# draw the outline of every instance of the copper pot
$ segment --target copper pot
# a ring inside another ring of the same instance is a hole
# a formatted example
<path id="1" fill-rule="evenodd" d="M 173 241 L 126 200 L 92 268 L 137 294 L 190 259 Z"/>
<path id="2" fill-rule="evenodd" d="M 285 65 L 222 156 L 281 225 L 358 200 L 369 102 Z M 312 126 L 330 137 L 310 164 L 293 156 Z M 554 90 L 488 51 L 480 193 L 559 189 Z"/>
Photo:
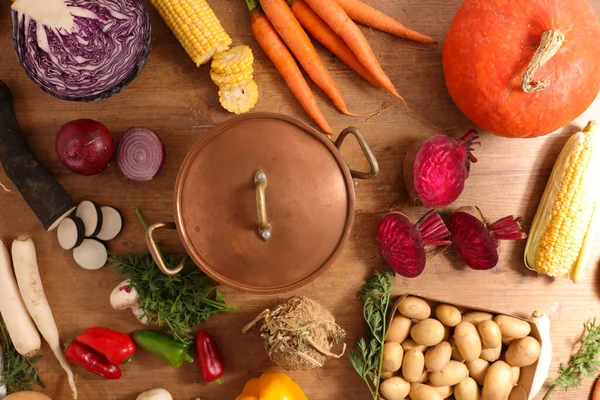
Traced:
<path id="1" fill-rule="evenodd" d="M 182 271 L 184 261 L 172 270 L 165 265 L 154 238 L 156 229 L 176 229 L 188 255 L 209 276 L 219 282 L 241 290 L 263 294 L 284 292 L 305 285 L 319 276 L 336 260 L 349 236 L 355 213 L 354 179 L 371 179 L 379 172 L 377 161 L 358 129 L 351 127 L 344 130 L 334 142 L 307 125 L 287 116 L 270 113 L 255 113 L 240 117 L 236 117 L 219 126 L 202 138 L 188 153 L 179 171 L 174 191 L 175 223 L 160 223 L 150 226 L 146 233 L 146 241 L 155 261 L 164 274 L 173 275 Z M 349 167 L 339 149 L 348 135 L 355 136 L 370 166 L 370 172 L 355 171 Z"/>

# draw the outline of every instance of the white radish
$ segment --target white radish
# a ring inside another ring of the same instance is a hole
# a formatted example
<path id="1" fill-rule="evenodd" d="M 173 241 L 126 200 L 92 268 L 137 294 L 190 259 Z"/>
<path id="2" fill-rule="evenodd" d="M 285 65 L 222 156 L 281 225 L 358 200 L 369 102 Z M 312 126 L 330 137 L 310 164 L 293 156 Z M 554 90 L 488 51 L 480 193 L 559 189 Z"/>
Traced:
<path id="1" fill-rule="evenodd" d="M 81 267 L 87 270 L 97 270 L 105 266 L 108 260 L 108 254 L 106 246 L 101 242 L 95 239 L 87 238 L 89 239 L 84 239 L 81 245 L 73 250 L 73 256 L 76 263 Z"/>
<path id="2" fill-rule="evenodd" d="M 3 349 L 1 343 L 0 345 L 0 380 L 4 379 L 3 378 L 2 373 L 4 370 Z M 7 388 L 5 383 L 4 385 L 0 386 L 0 399 L 1 399 L 7 396 Z"/>
<path id="3" fill-rule="evenodd" d="M 83 242 L 85 235 L 85 227 L 83 222 L 84 221 L 77 217 L 71 216 L 62 220 L 57 229 L 57 236 L 59 244 L 64 250 L 70 250 L 79 246 Z"/>
<path id="4" fill-rule="evenodd" d="M 108 241 L 113 239 L 121 232 L 123 225 L 123 219 L 119 211 L 112 207 L 108 206 L 102 206 L 101 211 L 103 216 L 102 219 L 102 224 L 101 228 L 99 232 L 96 236 L 97 239 L 104 241 Z"/>
<path id="5" fill-rule="evenodd" d="M 66 373 L 71 390 L 73 399 L 77 399 L 77 391 L 72 370 L 64 356 L 61 347 L 58 330 L 52 311 L 48 303 L 44 290 L 39 270 L 34 242 L 28 235 L 22 235 L 12 242 L 12 257 L 15 274 L 23 301 L 30 315 L 61 366 Z"/>
<path id="6" fill-rule="evenodd" d="M 132 307 L 137 305 L 139 298 L 139 294 L 134 287 L 130 287 L 131 283 L 130 279 L 126 279 L 114 288 L 110 296 L 110 302 L 112 307 L 116 310 L 125 310 Z"/>
<path id="7" fill-rule="evenodd" d="M 173 400 L 172 396 L 167 390 L 160 388 L 156 388 L 158 389 L 154 389 L 146 391 L 142 393 L 138 396 L 136 400 Z"/>
<path id="8" fill-rule="evenodd" d="M 85 227 L 85 237 L 94 237 L 100 232 L 103 222 L 103 215 L 100 207 L 95 203 L 89 200 L 85 200 L 80 203 L 77 208 L 75 213 L 77 217 L 82 219 Z"/>
<path id="9" fill-rule="evenodd" d="M 39 351 L 41 344 L 41 340 L 38 331 L 30 317 L 21 297 L 14 275 L 10 257 L 5 242 L 0 239 L 0 284 L 2 287 L 0 290 L 0 313 L 7 329 L 9 337 L 18 353 L 26 357 L 32 356 Z"/>

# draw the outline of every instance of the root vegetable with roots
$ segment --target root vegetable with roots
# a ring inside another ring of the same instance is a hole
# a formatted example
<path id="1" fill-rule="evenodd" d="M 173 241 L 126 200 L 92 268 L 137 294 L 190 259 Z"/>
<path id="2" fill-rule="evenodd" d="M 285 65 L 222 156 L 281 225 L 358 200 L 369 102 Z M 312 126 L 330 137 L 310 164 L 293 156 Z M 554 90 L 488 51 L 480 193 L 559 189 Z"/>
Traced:
<path id="1" fill-rule="evenodd" d="M 331 350 L 345 335 L 345 331 L 336 324 L 334 316 L 324 307 L 310 298 L 294 296 L 278 306 L 273 310 L 266 309 L 244 328 L 241 332 L 246 333 L 256 325 L 259 321 L 264 320 L 261 328 L 262 336 L 265 340 L 265 347 L 270 359 L 280 367 L 288 371 L 307 370 L 322 367 L 328 357 L 341 358 L 346 348 L 345 343 L 340 354 L 335 354 Z"/>

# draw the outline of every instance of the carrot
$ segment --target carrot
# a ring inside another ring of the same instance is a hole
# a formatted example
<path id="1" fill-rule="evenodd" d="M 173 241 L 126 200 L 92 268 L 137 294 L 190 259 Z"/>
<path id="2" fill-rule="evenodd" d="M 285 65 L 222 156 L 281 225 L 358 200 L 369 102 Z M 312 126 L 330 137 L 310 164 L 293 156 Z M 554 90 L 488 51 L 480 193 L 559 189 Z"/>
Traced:
<path id="1" fill-rule="evenodd" d="M 352 20 L 399 37 L 408 39 L 427 44 L 431 44 L 436 43 L 434 39 L 408 28 L 395 19 L 372 7 L 358 0 L 336 0 Z"/>
<path id="2" fill-rule="evenodd" d="M 344 114 L 352 115 L 348 110 L 339 88 L 320 58 L 308 36 L 301 26 L 284 0 L 260 0 L 260 4 L 264 12 L 279 35 L 287 45 L 298 61 L 311 78 L 331 99 L 336 107 L 341 110 Z"/>
<path id="3" fill-rule="evenodd" d="M 342 38 L 351 49 L 364 66 L 368 68 L 375 77 L 382 87 L 402 99 L 396 90 L 394 86 L 380 65 L 367 40 L 359 28 L 350 18 L 339 4 L 334 0 L 305 0 L 308 5 Z"/>
<path id="4" fill-rule="evenodd" d="M 338 36 L 310 7 L 302 0 L 289 0 L 290 7 L 294 15 L 303 27 L 318 41 L 344 62 L 351 68 L 368 81 L 377 86 L 381 86 L 370 71 L 361 63 L 341 37 Z"/>
<path id="5" fill-rule="evenodd" d="M 286 82 L 292 92 L 308 114 L 319 126 L 326 134 L 333 134 L 332 130 L 321 111 L 314 96 L 311 91 L 302 73 L 292 55 L 279 36 L 270 22 L 265 15 L 258 7 L 257 0 L 246 0 L 250 15 L 252 30 L 255 37 L 262 49 L 273 63 Z"/>

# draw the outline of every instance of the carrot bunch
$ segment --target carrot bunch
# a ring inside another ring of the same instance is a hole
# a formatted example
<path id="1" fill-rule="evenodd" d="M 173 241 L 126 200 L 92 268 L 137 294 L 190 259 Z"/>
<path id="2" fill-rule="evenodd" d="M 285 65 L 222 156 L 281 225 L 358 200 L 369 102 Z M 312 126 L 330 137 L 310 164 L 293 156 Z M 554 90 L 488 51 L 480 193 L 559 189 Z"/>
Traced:
<path id="1" fill-rule="evenodd" d="M 297 60 L 310 77 L 326 94 L 340 111 L 348 115 L 355 115 L 349 112 L 339 88 L 319 56 L 305 30 L 365 79 L 373 84 L 384 88 L 396 96 L 401 97 L 379 63 L 368 42 L 354 21 L 356 21 L 395 35 L 424 43 L 435 43 L 433 39 L 404 27 L 401 23 L 358 0 L 286 0 L 259 0 L 245 0 L 249 10 L 253 34 L 261 47 L 273 63 L 305 110 L 326 134 L 333 134 L 332 130 L 321 111 L 296 61 Z"/>

